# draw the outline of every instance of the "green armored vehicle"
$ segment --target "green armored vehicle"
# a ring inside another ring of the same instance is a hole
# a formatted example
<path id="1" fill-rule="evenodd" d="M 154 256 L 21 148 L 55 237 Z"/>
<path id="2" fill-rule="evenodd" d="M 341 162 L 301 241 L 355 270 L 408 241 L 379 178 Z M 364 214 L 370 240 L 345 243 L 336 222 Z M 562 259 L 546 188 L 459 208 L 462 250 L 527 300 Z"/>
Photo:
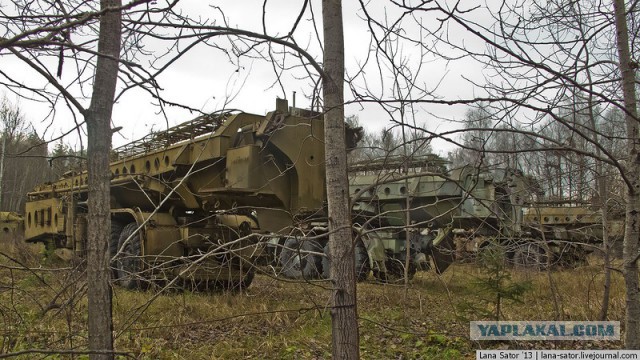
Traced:
<path id="1" fill-rule="evenodd" d="M 406 275 L 410 277 L 419 269 L 433 268 L 439 273 L 444 271 L 455 261 L 454 230 L 466 227 L 474 227 L 477 231 L 508 236 L 516 227 L 502 228 L 503 223 L 518 224 L 521 220 L 521 204 L 523 197 L 513 175 L 503 170 L 499 175 L 467 167 L 449 173 L 446 169 L 444 160 L 436 155 L 407 160 L 390 157 L 354 164 L 349 169 L 352 221 L 354 225 L 354 241 L 353 245 L 358 279 L 365 279 L 371 270 L 378 280 L 402 279 Z M 285 276 L 293 278 L 315 278 L 321 276 L 327 277 L 330 258 L 327 250 L 324 224 L 319 223 L 305 234 L 280 238 L 277 256 Z"/>
<path id="2" fill-rule="evenodd" d="M 457 250 L 455 244 L 456 235 L 471 230 L 474 237 L 491 237 L 501 239 L 515 236 L 521 233 L 522 207 L 527 191 L 518 172 L 507 170 L 489 171 L 468 167 L 447 171 L 444 160 L 433 155 L 412 160 L 406 163 L 388 158 L 355 167 L 358 172 L 351 176 L 351 192 L 354 199 L 353 213 L 355 222 L 365 224 L 372 234 L 368 236 L 381 244 L 385 251 L 368 251 L 373 263 L 397 273 L 399 264 L 408 264 L 410 274 L 416 269 L 433 267 L 439 274 L 444 271 L 455 261 Z"/>

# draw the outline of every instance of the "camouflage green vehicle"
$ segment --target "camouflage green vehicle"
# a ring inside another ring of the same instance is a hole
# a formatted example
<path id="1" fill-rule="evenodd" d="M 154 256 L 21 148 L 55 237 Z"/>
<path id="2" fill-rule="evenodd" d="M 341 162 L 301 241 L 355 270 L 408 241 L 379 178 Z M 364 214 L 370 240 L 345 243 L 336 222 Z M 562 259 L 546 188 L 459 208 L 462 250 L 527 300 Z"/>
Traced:
<path id="1" fill-rule="evenodd" d="M 555 264 L 573 266 L 583 264 L 587 255 L 602 247 L 602 242 L 604 230 L 601 213 L 589 207 L 582 207 L 561 205 L 553 206 L 546 205 L 544 206 L 532 206 L 524 209 L 523 225 L 534 240 L 528 247 L 518 249 L 514 257 L 514 262 L 518 265 L 531 266 L 548 261 L 551 265 Z M 609 245 L 612 249 L 621 248 L 624 231 L 624 219 L 613 217 L 609 219 L 607 233 L 609 240 Z"/>
<path id="2" fill-rule="evenodd" d="M 539 269 L 556 265 L 564 266 L 582 264 L 589 253 L 601 246 L 603 233 L 601 215 L 586 206 L 578 207 L 540 205 L 533 202 L 533 195 L 536 191 L 535 181 L 514 169 L 487 169 L 468 167 L 447 171 L 443 160 L 436 156 L 427 156 L 406 163 L 389 158 L 352 166 L 350 177 L 353 221 L 362 229 L 362 245 L 366 248 L 370 267 L 377 273 L 401 276 L 407 266 L 409 275 L 417 269 L 434 268 L 439 274 L 447 269 L 456 258 L 463 258 L 465 252 L 473 257 L 490 245 L 497 245 L 504 248 L 509 262 L 517 266 Z M 618 219 L 609 219 L 608 233 L 612 243 L 622 239 L 624 222 Z"/>
<path id="3" fill-rule="evenodd" d="M 462 213 L 455 226 L 458 249 L 457 253 L 474 256 L 489 246 L 496 245 L 503 247 L 510 263 L 516 266 L 528 268 L 541 269 L 553 266 L 576 266 L 584 263 L 588 254 L 602 247 L 603 227 L 601 214 L 588 206 L 569 206 L 561 204 L 537 203 L 532 201 L 532 190 L 527 177 L 518 172 L 498 170 L 493 172 L 493 183 L 504 185 L 496 187 L 495 196 L 486 196 L 492 192 L 489 188 L 482 190 L 483 184 L 479 181 L 462 207 Z M 624 230 L 624 221 L 619 218 L 613 217 L 608 220 L 608 233 L 610 241 L 614 244 L 621 241 Z M 478 211 L 487 213 L 485 217 L 467 216 L 474 212 L 468 210 L 479 206 L 483 209 Z"/>
<path id="4" fill-rule="evenodd" d="M 470 167 L 447 171 L 443 160 L 435 155 L 412 160 L 409 164 L 394 163 L 389 159 L 383 160 L 383 164 L 375 161 L 355 168 L 358 172 L 351 176 L 354 222 L 361 224 L 370 230 L 368 246 L 371 265 L 396 276 L 408 266 L 408 273 L 412 274 L 418 269 L 433 269 L 440 274 L 454 262 L 456 255 L 455 237 L 464 229 L 473 229 L 475 236 L 491 236 L 502 239 L 519 234 L 522 217 L 522 206 L 526 192 L 517 172 L 505 170 L 489 172 Z M 384 250 L 375 250 L 374 243 L 379 243 Z M 384 166 L 386 170 L 378 171 L 379 166 Z"/>
<path id="5" fill-rule="evenodd" d="M 525 190 L 517 180 L 519 174 L 503 170 L 498 173 L 482 171 L 469 167 L 450 172 L 446 171 L 445 160 L 433 155 L 405 162 L 398 158 L 385 158 L 352 165 L 350 169 L 350 191 L 352 206 L 352 221 L 354 225 L 354 251 L 358 280 L 366 279 L 371 270 L 378 280 L 386 281 L 402 279 L 407 274 L 410 278 L 419 269 L 433 268 L 438 273 L 445 271 L 455 260 L 456 251 L 454 241 L 455 231 L 464 228 L 474 228 L 476 233 L 483 233 L 502 238 L 511 236 L 520 231 L 519 226 L 522 220 L 522 206 Z M 280 238 L 277 256 L 285 276 L 293 278 L 308 278 L 327 277 L 330 260 L 326 244 L 326 229 L 321 222 L 304 234 Z"/>

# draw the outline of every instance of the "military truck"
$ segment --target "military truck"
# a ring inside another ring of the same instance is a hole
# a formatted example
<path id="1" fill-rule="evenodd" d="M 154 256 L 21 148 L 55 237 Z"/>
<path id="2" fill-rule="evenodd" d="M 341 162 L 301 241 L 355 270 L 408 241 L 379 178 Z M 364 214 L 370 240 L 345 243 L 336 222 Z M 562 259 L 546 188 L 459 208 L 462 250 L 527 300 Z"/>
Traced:
<path id="1" fill-rule="evenodd" d="M 354 200 L 353 206 L 354 222 L 370 229 L 367 239 L 371 266 L 396 276 L 408 266 L 407 273 L 412 274 L 418 269 L 434 268 L 435 272 L 442 273 L 453 263 L 456 257 L 455 235 L 462 229 L 472 229 L 477 236 L 489 235 L 500 240 L 519 234 L 522 220 L 522 207 L 527 191 L 517 172 L 509 170 L 488 171 L 472 167 L 465 167 L 451 171 L 447 170 L 443 159 L 435 155 L 431 155 L 407 161 L 386 158 L 354 166 L 351 178 L 351 193 Z M 376 250 L 374 243 L 382 244 L 384 251 Z"/>
<path id="2" fill-rule="evenodd" d="M 418 269 L 429 269 L 433 263 L 434 270 L 441 274 L 454 261 L 451 221 L 461 203 L 462 187 L 457 182 L 449 178 L 443 159 L 435 155 L 429 155 L 405 161 L 398 157 L 391 157 L 353 164 L 350 169 L 350 191 L 353 203 L 352 212 L 354 223 L 367 230 L 364 237 L 374 274 L 378 279 L 387 281 L 391 278 L 400 279 L 406 274 L 411 277 Z"/>
<path id="3" fill-rule="evenodd" d="M 534 197 L 537 193 L 536 182 L 517 169 L 491 169 L 468 166 L 448 171 L 444 160 L 434 155 L 413 159 L 387 158 L 374 160 L 352 166 L 350 176 L 353 221 L 360 227 L 362 241 L 354 245 L 365 248 L 360 258 L 369 257 L 369 266 L 379 278 L 384 279 L 384 273 L 397 277 L 405 272 L 412 274 L 418 269 L 434 268 L 438 273 L 445 271 L 456 258 L 462 257 L 465 250 L 473 257 L 491 245 L 503 247 L 510 263 L 516 266 L 539 269 L 555 265 L 576 265 L 584 263 L 586 255 L 601 247 L 603 232 L 601 215 L 587 206 L 552 206 L 535 202 Z M 612 243 L 619 243 L 623 235 L 624 221 L 612 216 L 607 230 Z"/>
<path id="4" fill-rule="evenodd" d="M 562 204 L 543 204 L 533 204 L 523 210 L 523 226 L 534 240 L 529 246 L 519 248 L 514 255 L 514 264 L 531 267 L 540 264 L 545 268 L 547 260 L 551 265 L 576 266 L 585 263 L 587 255 L 602 248 L 602 242 L 604 231 L 601 212 L 591 207 Z M 621 215 L 611 211 L 608 216 L 607 231 L 610 249 L 614 251 L 614 255 L 621 256 L 622 241 L 624 234 L 624 221 Z"/>
<path id="5" fill-rule="evenodd" d="M 358 279 L 364 280 L 372 269 L 375 278 L 382 281 L 401 280 L 406 276 L 412 277 L 418 269 L 434 268 L 440 274 L 453 263 L 455 256 L 454 229 L 461 226 L 492 227 L 486 231 L 496 234 L 497 222 L 521 220 L 520 207 L 512 205 L 521 199 L 514 195 L 512 185 L 505 179 L 494 182 L 491 174 L 469 167 L 448 173 L 443 159 L 434 155 L 407 160 L 397 157 L 390 157 L 352 164 L 349 170 L 352 221 L 354 225 L 354 241 L 353 245 Z M 328 277 L 328 270 L 331 259 L 328 253 L 325 224 L 319 223 L 305 234 L 279 238 L 280 251 L 277 255 L 284 275 L 291 278 L 307 278 Z M 502 212 L 509 210 L 509 219 L 493 216 L 498 206 Z"/>
<path id="6" fill-rule="evenodd" d="M 289 107 L 286 100 L 277 100 L 275 110 L 264 116 L 239 112 L 223 112 L 202 116 L 164 131 L 155 133 L 114 150 L 111 165 L 111 233 L 109 245 L 114 267 L 113 277 L 122 287 L 133 288 L 173 279 L 207 285 L 239 288 L 250 285 L 266 242 L 279 262 L 281 275 L 292 278 L 327 277 L 331 259 L 328 255 L 323 124 L 320 113 Z M 352 165 L 350 173 L 350 189 L 354 227 L 353 250 L 359 279 L 365 279 L 371 270 L 381 281 L 411 275 L 419 268 L 433 267 L 441 273 L 455 260 L 454 236 L 472 239 L 475 247 L 480 248 L 489 243 L 529 245 L 537 241 L 532 225 L 523 226 L 523 208 L 528 192 L 521 172 L 508 169 L 493 171 L 467 167 L 447 172 L 442 159 L 432 156 L 408 162 L 390 158 Z M 29 242 L 43 242 L 59 251 L 82 257 L 86 249 L 88 181 L 86 170 L 69 171 L 62 179 L 38 186 L 28 194 L 24 217 L 25 240 Z M 347 139 L 357 140 L 357 129 L 348 129 Z"/>
<path id="7" fill-rule="evenodd" d="M 255 259 L 263 252 L 259 234 L 288 233 L 294 228 L 321 217 L 325 198 L 323 124 L 318 114 L 288 107 L 287 101 L 278 99 L 275 110 L 264 116 L 239 112 L 223 112 L 202 116 L 164 131 L 155 133 L 114 150 L 111 165 L 111 222 L 110 251 L 113 258 L 114 277 L 119 284 L 127 288 L 136 288 L 167 279 L 226 287 L 247 287 L 253 279 Z M 40 185 L 28 194 L 24 217 L 25 239 L 29 242 L 44 242 L 55 248 L 81 257 L 85 253 L 87 233 L 87 171 L 71 171 L 58 181 Z"/>
<path id="8" fill-rule="evenodd" d="M 466 181 L 474 187 L 461 207 L 461 213 L 454 223 L 454 233 L 457 240 L 457 254 L 477 255 L 488 247 L 497 245 L 503 247 L 509 263 L 515 266 L 533 269 L 542 269 L 552 266 L 575 266 L 585 263 L 587 255 L 601 248 L 604 230 L 601 213 L 588 204 L 576 205 L 548 202 L 537 202 L 533 200 L 533 194 L 536 190 L 530 179 L 520 172 L 509 169 L 491 171 L 477 177 L 477 180 Z M 624 230 L 624 221 L 621 216 L 609 213 L 607 233 L 612 245 L 620 245 Z"/>

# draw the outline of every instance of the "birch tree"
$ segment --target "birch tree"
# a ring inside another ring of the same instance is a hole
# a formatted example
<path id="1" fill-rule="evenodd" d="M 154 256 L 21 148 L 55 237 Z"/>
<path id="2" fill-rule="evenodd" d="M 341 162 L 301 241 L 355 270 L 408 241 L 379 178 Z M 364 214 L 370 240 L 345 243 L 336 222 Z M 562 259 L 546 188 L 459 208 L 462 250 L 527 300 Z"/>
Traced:
<path id="1" fill-rule="evenodd" d="M 29 125 L 22 110 L 17 106 L 12 105 L 5 97 L 0 103 L 0 126 L 1 130 L 0 145 L 0 210 L 21 213 L 24 207 L 26 191 L 34 186 L 47 180 L 47 172 L 42 170 L 47 167 L 47 146 Z"/>

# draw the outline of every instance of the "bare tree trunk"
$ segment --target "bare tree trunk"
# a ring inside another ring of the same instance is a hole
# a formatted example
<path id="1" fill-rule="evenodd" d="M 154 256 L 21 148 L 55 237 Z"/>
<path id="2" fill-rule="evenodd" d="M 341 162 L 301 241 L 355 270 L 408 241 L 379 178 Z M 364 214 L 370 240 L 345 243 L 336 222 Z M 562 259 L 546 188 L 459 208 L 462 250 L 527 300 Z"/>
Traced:
<path id="1" fill-rule="evenodd" d="M 344 70 L 344 41 L 341 0 L 323 0 L 324 60 L 323 88 L 325 111 L 324 117 L 326 178 L 329 224 L 329 253 L 332 258 L 330 276 L 333 282 L 332 311 L 332 355 L 334 359 L 359 359 L 359 334 L 357 316 L 355 262 L 353 251 L 347 169 L 344 121 L 344 96 L 343 92 Z"/>
<path id="2" fill-rule="evenodd" d="M 602 162 L 597 160 L 595 164 L 596 179 L 596 184 L 598 195 L 598 204 L 602 219 L 602 241 L 604 281 L 602 304 L 599 315 L 599 320 L 604 321 L 607 319 L 609 306 L 611 283 L 611 263 L 610 252 L 611 250 L 609 236 L 609 228 L 607 203 L 608 197 L 608 188 L 604 171 L 604 166 Z M 595 118 L 593 99 L 592 95 L 588 94 L 589 119 L 594 143 L 599 143 L 598 128 Z M 600 158 L 601 152 L 600 148 L 596 147 L 596 156 Z"/>
<path id="3" fill-rule="evenodd" d="M 602 161 L 596 159 L 595 166 L 595 178 L 598 197 L 598 204 L 602 219 L 602 245 L 603 257 L 604 285 L 602 299 L 602 304 L 599 315 L 599 320 L 603 321 L 607 320 L 610 300 L 611 280 L 611 251 L 609 235 L 608 209 L 607 206 L 609 194 L 609 189 L 604 171 L 606 170 Z M 591 127 L 592 141 L 596 144 L 600 142 L 599 137 L 598 126 L 594 112 L 594 104 L 592 92 L 588 92 L 587 96 L 589 123 Z M 591 72 L 587 70 L 588 84 L 594 83 L 592 79 Z M 597 158 L 601 158 L 601 149 L 596 146 L 595 153 Z M 587 39 L 583 32 L 582 38 Z M 588 87 L 593 90 L 591 85 Z"/>
<path id="4" fill-rule="evenodd" d="M 596 182 L 596 186 L 598 194 L 598 204 L 602 219 L 602 241 L 604 281 L 602 304 L 599 315 L 599 320 L 604 321 L 607 319 L 609 306 L 611 282 L 611 269 L 609 229 L 607 202 L 608 196 L 608 188 L 604 171 L 604 167 L 602 162 L 597 160 L 595 164 Z M 593 110 L 592 94 L 588 94 L 589 117 L 594 143 L 598 143 L 598 129 Z M 600 157 L 601 153 L 600 149 L 596 146 L 596 156 Z"/>
<path id="5" fill-rule="evenodd" d="M 632 64 L 629 47 L 628 30 L 626 19 L 626 12 L 624 0 L 614 0 L 615 19 L 620 71 L 622 76 L 622 83 L 625 113 L 625 121 L 627 128 L 627 146 L 629 153 L 627 165 L 627 175 L 631 183 L 627 190 L 626 217 L 625 233 L 623 247 L 623 257 L 624 261 L 623 272 L 626 288 L 626 305 L 624 342 L 627 349 L 640 349 L 640 300 L 638 288 L 638 268 L 637 264 L 638 248 L 638 242 L 640 235 L 640 168 L 639 151 L 640 139 L 638 135 L 638 127 L 635 85 L 635 70 Z"/>
<path id="6" fill-rule="evenodd" d="M 6 132 L 3 132 L 2 137 L 2 150 L 1 148 L 2 153 L 0 159 L 0 209 L 4 210 L 4 208 L 2 208 L 2 202 L 3 198 L 2 193 L 5 189 L 3 185 L 4 165 L 5 165 L 6 145 L 6 139 L 7 135 Z"/>
<path id="7" fill-rule="evenodd" d="M 604 170 L 602 165 L 599 161 L 596 165 L 597 173 L 597 183 L 598 191 L 600 194 L 600 210 L 602 218 L 603 239 L 602 247 L 603 253 L 604 283 L 602 303 L 599 315 L 599 320 L 606 321 L 608 314 L 610 296 L 611 282 L 611 249 L 609 237 L 609 232 L 608 211 L 606 202 L 607 194 L 606 195 L 607 188 L 604 177 L 600 172 Z"/>
<path id="8" fill-rule="evenodd" d="M 407 146 L 407 142 L 404 113 L 404 103 L 400 110 L 401 121 L 402 125 L 403 157 L 404 162 L 403 171 L 405 177 L 404 185 L 407 190 L 405 200 L 405 204 L 406 208 L 405 213 L 405 252 L 404 275 L 404 294 L 403 299 L 406 305 L 408 301 L 409 277 L 411 261 L 411 242 L 412 238 L 411 227 L 411 194 L 408 175 L 409 173 L 409 169 L 408 165 L 410 161 Z M 409 306 L 404 306 L 405 312 L 406 312 Z"/>
<path id="9" fill-rule="evenodd" d="M 98 48 L 99 56 L 97 60 L 96 72 L 91 103 L 85 115 L 88 135 L 88 179 L 89 183 L 88 208 L 87 270 L 88 274 L 88 315 L 89 349 L 103 353 L 90 355 L 92 359 L 113 359 L 112 310 L 108 242 L 110 233 L 110 178 L 109 155 L 111 144 L 111 132 L 110 123 L 118 71 L 118 62 L 121 46 L 121 25 L 120 0 L 101 0 L 101 9 L 115 9 L 105 12 L 100 18 L 100 30 Z"/>

